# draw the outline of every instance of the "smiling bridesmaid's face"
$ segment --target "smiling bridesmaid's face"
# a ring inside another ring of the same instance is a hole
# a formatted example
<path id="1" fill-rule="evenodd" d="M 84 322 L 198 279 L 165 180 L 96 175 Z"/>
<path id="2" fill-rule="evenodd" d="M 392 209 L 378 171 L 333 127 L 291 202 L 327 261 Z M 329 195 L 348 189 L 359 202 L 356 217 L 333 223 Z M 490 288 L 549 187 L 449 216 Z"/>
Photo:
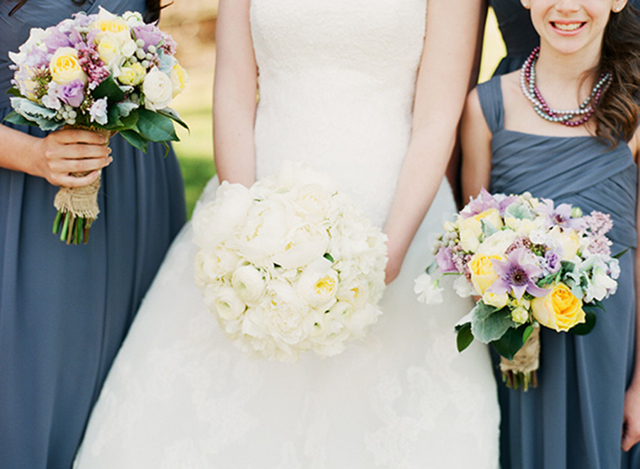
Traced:
<path id="1" fill-rule="evenodd" d="M 593 47 L 599 49 L 602 42 L 603 34 L 611 13 L 621 11 L 626 4 L 628 0 L 521 0 L 522 5 L 530 11 L 532 21 L 543 42 L 547 43 L 560 54 L 571 54 L 586 48 Z"/>

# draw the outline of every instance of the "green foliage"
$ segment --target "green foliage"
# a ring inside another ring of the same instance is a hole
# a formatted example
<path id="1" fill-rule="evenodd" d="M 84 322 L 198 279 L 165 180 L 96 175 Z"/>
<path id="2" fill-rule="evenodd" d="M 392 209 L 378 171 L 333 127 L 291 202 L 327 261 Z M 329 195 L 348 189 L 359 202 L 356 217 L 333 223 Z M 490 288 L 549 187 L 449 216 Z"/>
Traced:
<path id="1" fill-rule="evenodd" d="M 471 323 L 465 323 L 457 328 L 457 348 L 460 353 L 470 346 L 474 339 L 473 334 L 471 330 Z"/>
<path id="2" fill-rule="evenodd" d="M 138 119 L 136 127 L 142 137 L 149 141 L 156 142 L 179 141 L 179 139 L 175 131 L 172 119 L 158 113 L 141 108 L 137 110 L 138 115 Z"/>
<path id="3" fill-rule="evenodd" d="M 507 331 L 516 325 L 511 318 L 510 312 L 507 307 L 498 310 L 494 307 L 485 304 L 480 300 L 472 311 L 471 331 L 476 340 L 486 344 L 501 338 Z"/>
<path id="4" fill-rule="evenodd" d="M 570 329 L 570 332 L 576 335 L 587 335 L 592 331 L 595 326 L 597 321 L 597 317 L 594 311 L 598 308 L 594 306 L 584 306 L 583 308 L 585 311 L 585 322 L 577 325 Z"/>
<path id="5" fill-rule="evenodd" d="M 125 99 L 125 94 L 118 85 L 115 81 L 112 75 L 104 80 L 95 88 L 91 94 L 96 99 L 100 99 L 106 97 L 109 104 L 113 104 L 121 102 Z"/>
<path id="6" fill-rule="evenodd" d="M 523 346 L 526 340 L 532 332 L 527 332 L 530 326 L 526 325 L 523 325 L 516 328 L 509 328 L 502 337 L 491 342 L 491 344 L 499 355 L 509 360 L 513 360 L 515 355 Z M 525 339 L 525 333 L 528 333 Z"/>

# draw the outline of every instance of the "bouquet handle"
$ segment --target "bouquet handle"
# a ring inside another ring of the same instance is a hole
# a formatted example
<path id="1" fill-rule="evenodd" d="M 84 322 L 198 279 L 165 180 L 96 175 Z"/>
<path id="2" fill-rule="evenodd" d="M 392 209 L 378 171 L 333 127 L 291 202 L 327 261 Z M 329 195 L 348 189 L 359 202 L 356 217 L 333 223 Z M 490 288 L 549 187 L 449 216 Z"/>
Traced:
<path id="1" fill-rule="evenodd" d="M 89 185 L 78 187 L 67 187 L 61 186 L 54 200 L 54 205 L 58 212 L 53 225 L 53 233 L 60 236 L 60 240 L 70 244 L 87 244 L 89 237 L 89 229 L 100 212 L 97 200 L 98 193 L 101 185 L 101 179 L 100 174 L 97 179 Z M 65 127 L 68 128 L 77 128 L 96 132 L 111 137 L 113 133 L 107 130 L 90 127 L 76 127 Z M 70 173 L 77 177 L 85 176 L 88 172 Z"/>
<path id="2" fill-rule="evenodd" d="M 539 367 L 540 345 L 540 327 L 534 327 L 533 331 L 521 349 L 517 352 L 512 361 L 501 356 L 500 368 L 503 380 L 509 388 L 518 389 L 521 387 L 525 392 L 530 387 L 537 387 L 537 370 Z"/>

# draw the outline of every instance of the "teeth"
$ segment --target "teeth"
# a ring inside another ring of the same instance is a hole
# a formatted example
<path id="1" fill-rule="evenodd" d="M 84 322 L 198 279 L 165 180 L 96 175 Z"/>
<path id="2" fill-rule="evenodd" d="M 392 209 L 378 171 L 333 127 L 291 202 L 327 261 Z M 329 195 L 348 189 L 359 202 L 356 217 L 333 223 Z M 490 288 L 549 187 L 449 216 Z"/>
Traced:
<path id="1" fill-rule="evenodd" d="M 564 23 L 554 23 L 555 27 L 558 29 L 565 31 L 573 31 L 579 29 L 582 25 L 584 23 L 568 23 L 570 24 Z"/>

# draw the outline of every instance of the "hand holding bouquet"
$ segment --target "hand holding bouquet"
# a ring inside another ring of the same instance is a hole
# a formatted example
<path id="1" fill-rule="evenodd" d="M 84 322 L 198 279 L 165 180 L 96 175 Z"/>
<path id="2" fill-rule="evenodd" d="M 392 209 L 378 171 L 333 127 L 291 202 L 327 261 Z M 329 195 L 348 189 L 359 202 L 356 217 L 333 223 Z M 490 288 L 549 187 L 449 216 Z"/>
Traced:
<path id="1" fill-rule="evenodd" d="M 32 29 L 29 38 L 20 48 L 19 53 L 9 53 L 15 71 L 11 102 L 14 111 L 5 120 L 17 124 L 36 125 L 48 132 L 64 127 L 88 129 L 110 135 L 119 132 L 133 146 L 146 152 L 148 142 L 162 142 L 177 141 L 173 121 L 187 127 L 175 112 L 168 107 L 171 100 L 184 89 L 187 80 L 186 73 L 174 57 L 176 45 L 172 38 L 159 30 L 155 24 L 145 24 L 139 13 L 128 12 L 121 16 L 116 16 L 101 8 L 99 13 L 94 15 L 79 14 L 45 30 L 37 28 Z M 87 242 L 89 228 L 99 212 L 97 204 L 98 180 L 95 184 L 80 188 L 61 188 L 54 203 L 58 211 L 53 231 L 69 243 Z"/>
<path id="2" fill-rule="evenodd" d="M 601 300 L 616 292 L 619 270 L 618 262 L 610 253 L 610 242 L 605 235 L 613 227 L 609 216 L 596 211 L 585 217 L 577 207 L 564 204 L 555 207 L 553 201 L 533 198 L 527 193 L 520 196 L 491 195 L 484 190 L 457 215 L 455 222 L 445 222 L 445 233 L 436 240 L 434 262 L 416 282 L 416 292 L 424 302 L 438 302 L 441 297 L 440 279 L 445 275 L 456 275 L 454 286 L 459 296 L 481 296 L 472 312 L 457 325 L 458 350 L 462 351 L 475 339 L 492 346 L 503 358 L 501 365 L 504 379 L 510 387 L 527 389 L 531 383 L 535 386 L 540 346 L 538 339 L 540 325 L 560 332 L 589 333 L 596 323 L 595 309 L 602 308 Z"/>
<path id="3" fill-rule="evenodd" d="M 279 174 L 261 179 L 249 189 L 241 185 L 224 183 L 218 188 L 216 200 L 203 208 L 194 217 L 195 242 L 199 249 L 196 258 L 196 282 L 203 292 L 206 305 L 217 317 L 222 329 L 242 351 L 281 361 L 296 361 L 301 351 L 314 350 L 319 356 L 330 356 L 344 351 L 346 340 L 363 337 L 368 326 L 376 322 L 381 312 L 376 306 L 384 288 L 384 270 L 386 263 L 385 237 L 346 196 L 337 191 L 328 179 L 304 167 L 286 164 Z"/>

